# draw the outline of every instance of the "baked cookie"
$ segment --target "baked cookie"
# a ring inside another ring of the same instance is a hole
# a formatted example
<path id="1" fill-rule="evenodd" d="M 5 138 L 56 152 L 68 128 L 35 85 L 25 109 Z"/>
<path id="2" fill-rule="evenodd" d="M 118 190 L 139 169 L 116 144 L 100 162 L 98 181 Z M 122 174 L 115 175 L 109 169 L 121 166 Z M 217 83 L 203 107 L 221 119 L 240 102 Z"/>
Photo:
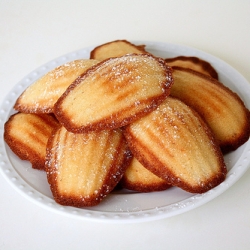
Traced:
<path id="1" fill-rule="evenodd" d="M 69 132 L 63 127 L 59 127 L 52 134 L 48 142 L 46 160 L 46 168 L 47 178 L 54 198 L 56 202 L 62 205 L 80 207 L 97 205 L 111 192 L 120 180 L 126 169 L 131 159 L 131 154 L 129 150 L 125 139 L 120 129 L 107 131 L 85 133 L 83 134 L 76 134 Z"/>
<path id="2" fill-rule="evenodd" d="M 121 186 L 124 188 L 135 191 L 140 192 L 147 192 L 160 191 L 165 190 L 171 187 L 171 185 L 167 182 L 161 178 L 160 178 L 147 169 L 134 157 L 133 158 L 130 164 L 126 170 L 121 181 Z"/>
<path id="3" fill-rule="evenodd" d="M 90 58 L 93 59 L 101 61 L 112 57 L 119 57 L 128 54 L 136 53 L 137 54 L 143 54 L 147 53 L 144 45 L 135 45 L 130 42 L 126 40 L 116 40 L 98 46 L 93 49 L 90 54 Z"/>
<path id="4" fill-rule="evenodd" d="M 69 62 L 54 69 L 43 76 L 34 83 L 27 88 L 20 96 L 17 100 L 14 106 L 17 111 L 24 113 L 53 113 L 54 104 L 67 88 L 75 79 L 89 68 L 94 65 L 99 61 L 95 60 L 85 59 L 80 59 Z"/>
<path id="5" fill-rule="evenodd" d="M 171 87 L 173 83 L 172 74 L 172 69 L 165 64 L 164 60 L 145 54 L 130 54 L 122 57 L 106 59 L 88 70 L 72 84 L 68 88 L 55 104 L 54 109 L 55 114 L 59 121 L 68 131 L 78 133 L 93 131 L 99 131 L 103 129 L 113 129 L 124 126 L 148 113 L 153 110 L 169 95 Z"/>
<path id="6" fill-rule="evenodd" d="M 9 118 L 4 127 L 4 139 L 10 148 L 20 159 L 24 160 L 28 160 L 32 164 L 32 168 L 42 170 L 44 170 L 46 150 L 47 141 L 53 129 L 58 126 L 58 122 L 54 116 L 49 114 L 32 114 L 16 113 Z"/>
<path id="7" fill-rule="evenodd" d="M 197 57 L 185 56 L 176 56 L 178 57 L 170 58 L 166 58 L 165 60 L 168 65 L 172 66 L 176 66 L 186 68 L 188 68 L 199 72 L 212 77 L 218 80 L 218 74 L 214 67 L 208 62 Z"/>
<path id="8" fill-rule="evenodd" d="M 245 106 L 243 102 L 238 95 L 218 81 L 195 71 L 178 67 L 173 67 L 174 84 L 171 89 L 171 96 L 178 98 L 197 111 L 204 120 L 205 120 L 212 130 L 223 152 L 225 153 L 236 149 L 249 139 L 250 131 L 250 126 L 249 111 Z"/>
<path id="9" fill-rule="evenodd" d="M 126 126 L 124 133 L 130 148 L 134 156 L 150 171 L 170 184 L 181 188 L 189 192 L 196 193 L 202 193 L 207 191 L 218 185 L 225 180 L 227 171 L 221 151 L 215 140 L 211 131 L 206 124 L 195 111 L 179 100 L 169 96 L 156 110 L 134 122 Z"/>

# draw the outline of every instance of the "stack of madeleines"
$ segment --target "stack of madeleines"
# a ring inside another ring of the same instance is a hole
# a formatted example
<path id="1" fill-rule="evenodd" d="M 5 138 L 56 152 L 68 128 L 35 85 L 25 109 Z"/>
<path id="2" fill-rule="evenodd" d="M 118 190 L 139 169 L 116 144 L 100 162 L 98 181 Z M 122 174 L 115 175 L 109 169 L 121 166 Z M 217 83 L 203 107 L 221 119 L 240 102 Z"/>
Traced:
<path id="1" fill-rule="evenodd" d="M 149 192 L 165 190 L 175 186 L 192 193 L 203 193 L 215 187 L 225 180 L 227 172 L 223 154 L 236 149 L 248 140 L 250 133 L 249 111 L 239 96 L 219 82 L 217 73 L 210 63 L 196 57 L 159 58 L 149 53 L 144 45 L 137 45 L 125 40 L 116 40 L 96 47 L 91 51 L 89 59 L 81 59 L 69 62 L 54 69 L 46 74 L 27 88 L 16 101 L 14 108 L 17 112 L 9 117 L 5 124 L 4 139 L 13 152 L 21 159 L 30 161 L 34 169 L 44 170 L 54 198 L 59 204 L 78 207 L 97 205 L 118 186 L 122 188 L 140 192 Z"/>

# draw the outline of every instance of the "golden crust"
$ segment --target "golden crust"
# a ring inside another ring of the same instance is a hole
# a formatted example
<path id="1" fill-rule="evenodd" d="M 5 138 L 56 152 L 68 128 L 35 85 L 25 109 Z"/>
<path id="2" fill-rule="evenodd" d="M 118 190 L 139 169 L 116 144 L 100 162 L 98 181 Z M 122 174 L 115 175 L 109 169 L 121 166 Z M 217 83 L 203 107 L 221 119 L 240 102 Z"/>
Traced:
<path id="1" fill-rule="evenodd" d="M 122 187 L 131 190 L 139 192 L 150 192 L 166 190 L 172 186 L 169 183 L 162 179 L 157 176 L 147 169 L 134 157 L 133 158 L 130 164 L 126 170 L 120 183 Z"/>
<path id="2" fill-rule="evenodd" d="M 113 190 L 121 178 L 131 160 L 131 155 L 124 137 L 120 129 L 116 130 L 76 134 L 67 131 L 63 126 L 54 131 L 48 141 L 46 159 L 46 168 L 47 178 L 55 201 L 62 205 L 80 207 L 97 205 Z"/>
<path id="3" fill-rule="evenodd" d="M 166 60 L 165 61 L 168 65 L 172 66 L 176 66 L 186 68 L 188 68 L 199 72 L 212 77 L 218 80 L 218 73 L 210 63 L 197 57 L 181 56 L 176 56 L 178 57 L 164 59 Z"/>
<path id="4" fill-rule="evenodd" d="M 53 129 L 58 126 L 58 122 L 53 115 L 45 114 L 31 114 L 17 113 L 12 115 L 5 124 L 4 131 L 4 139 L 12 151 L 21 159 L 30 161 L 34 169 L 44 170 L 46 150 L 46 145 L 49 137 Z"/>
<path id="5" fill-rule="evenodd" d="M 143 45 L 135 45 L 130 42 L 126 40 L 116 40 L 98 46 L 93 49 L 90 54 L 90 58 L 93 59 L 102 61 L 103 60 L 113 57 L 119 57 L 128 54 L 136 53 L 137 54 L 143 54 L 147 53 L 145 50 L 145 46 Z"/>
<path id="6" fill-rule="evenodd" d="M 103 61 L 89 69 L 69 87 L 56 103 L 54 107 L 55 114 L 60 122 L 69 131 L 79 133 L 93 131 L 99 131 L 103 129 L 113 129 L 124 126 L 129 123 L 143 116 L 154 109 L 169 95 L 172 84 L 172 70 L 162 59 L 146 54 L 136 55 L 138 54 L 132 54 L 117 58 L 111 58 Z"/>
<path id="7" fill-rule="evenodd" d="M 51 190 L 56 202 L 63 205 L 79 207 L 98 205 L 114 188 L 124 188 L 139 192 L 148 192 L 164 190 L 172 186 L 176 186 L 193 193 L 203 193 L 220 184 L 225 179 L 227 171 L 221 151 L 226 152 L 236 149 L 248 139 L 250 134 L 250 113 L 238 95 L 234 93 L 218 81 L 218 74 L 211 64 L 199 58 L 181 56 L 164 60 L 156 57 L 146 51 L 144 45 L 135 45 L 125 40 L 116 40 L 96 47 L 91 52 L 90 59 L 76 60 L 60 66 L 43 76 L 35 83 L 26 89 L 16 102 L 14 108 L 21 112 L 11 116 L 5 124 L 4 139 L 11 149 L 20 159 L 30 161 L 33 168 L 46 171 Z M 85 112 L 87 119 L 81 125 L 77 123 Z M 63 107 L 68 96 L 72 97 L 72 103 Z M 50 113 L 54 111 L 61 123 Z M 142 66 L 144 62 L 149 63 L 145 70 Z M 121 128 L 125 126 L 124 130 L 125 140 Z M 87 113 L 93 108 L 94 113 Z M 138 88 L 130 87 L 138 84 Z M 88 87 L 80 88 L 81 84 Z M 171 90 L 171 97 L 167 97 Z M 79 93 L 74 96 L 75 91 Z"/>
<path id="8" fill-rule="evenodd" d="M 198 72 L 192 70 L 179 67 L 173 67 L 174 84 L 171 89 L 171 96 L 178 98 L 198 112 L 211 128 L 223 152 L 225 153 L 236 149 L 249 139 L 250 131 L 250 125 L 249 112 L 242 101 L 239 96 L 221 83 L 215 79 L 206 76 Z"/>
<path id="9" fill-rule="evenodd" d="M 25 113 L 53 113 L 54 104 L 67 88 L 77 77 L 83 73 L 89 68 L 99 62 L 97 60 L 83 59 L 79 59 L 64 64 L 54 69 L 43 76 L 27 88 L 20 96 L 15 103 L 14 108 L 20 112 Z"/>
<path id="10" fill-rule="evenodd" d="M 146 116 L 125 127 L 124 133 L 130 148 L 134 156 L 148 169 L 156 175 L 165 180 L 170 184 L 181 188 L 189 192 L 196 193 L 202 193 L 207 191 L 224 181 L 226 176 L 227 171 L 222 154 L 211 131 L 204 121 L 200 118 L 198 114 L 181 101 L 172 97 L 168 97 L 157 109 Z"/>

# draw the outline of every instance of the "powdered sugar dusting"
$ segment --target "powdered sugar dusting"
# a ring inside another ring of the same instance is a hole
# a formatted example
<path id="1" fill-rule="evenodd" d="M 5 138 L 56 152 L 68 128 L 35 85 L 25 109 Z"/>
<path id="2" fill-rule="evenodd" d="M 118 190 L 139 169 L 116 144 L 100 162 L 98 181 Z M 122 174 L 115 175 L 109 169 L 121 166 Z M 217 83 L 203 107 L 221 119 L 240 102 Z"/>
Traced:
<path id="1" fill-rule="evenodd" d="M 138 138 L 144 147 L 150 146 L 149 152 L 161 162 L 159 169 L 151 163 L 146 161 L 149 166 L 152 164 L 152 171 L 168 181 L 173 185 L 181 186 L 184 190 L 186 184 L 202 190 L 207 190 L 214 186 L 214 176 L 223 176 L 221 163 L 222 155 L 218 156 L 218 149 L 215 147 L 213 139 L 207 132 L 207 128 L 188 106 L 176 99 L 168 97 L 157 109 L 145 117 L 130 125 L 129 131 L 133 134 L 133 138 Z M 140 155 L 146 153 L 140 149 Z M 147 159 L 147 153 L 142 157 Z M 186 183 L 183 187 L 182 181 Z"/>
<path id="2" fill-rule="evenodd" d="M 126 158 L 126 150 L 121 131 L 120 130 L 108 131 L 102 131 L 98 133 L 76 134 L 69 132 L 63 127 L 60 127 L 57 131 L 47 154 L 47 171 L 48 179 L 50 183 L 52 191 L 56 197 L 63 202 L 70 202 L 68 196 L 79 201 L 77 202 L 83 206 L 89 203 L 95 204 L 100 202 L 114 187 L 120 179 L 125 169 L 122 165 L 123 165 Z"/>
<path id="3" fill-rule="evenodd" d="M 78 78 L 78 80 L 55 106 L 55 112 L 59 120 L 69 130 L 73 132 L 80 132 L 93 130 L 117 128 L 125 125 L 134 120 L 138 119 L 138 114 L 147 113 L 155 108 L 169 94 L 169 90 L 172 84 L 172 75 L 171 71 L 161 59 L 146 55 L 128 55 L 118 58 L 111 58 L 100 63 L 88 71 L 82 78 Z"/>
<path id="4" fill-rule="evenodd" d="M 53 107 L 55 103 L 64 92 L 69 86 L 77 77 L 83 73 L 90 67 L 97 63 L 99 61 L 83 59 L 79 60 L 72 61 L 57 67 L 43 76 L 34 83 L 27 88 L 16 102 L 15 109 L 24 112 L 35 112 L 48 113 L 53 111 Z"/>

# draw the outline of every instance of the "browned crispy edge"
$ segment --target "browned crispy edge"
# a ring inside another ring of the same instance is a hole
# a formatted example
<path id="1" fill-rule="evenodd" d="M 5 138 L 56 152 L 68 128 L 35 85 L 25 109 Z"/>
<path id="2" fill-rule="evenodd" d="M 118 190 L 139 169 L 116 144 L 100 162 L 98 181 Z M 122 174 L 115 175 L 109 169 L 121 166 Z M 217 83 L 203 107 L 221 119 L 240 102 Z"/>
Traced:
<path id="1" fill-rule="evenodd" d="M 134 191 L 140 192 L 144 192 L 144 193 L 148 192 L 163 191 L 171 187 L 173 186 L 171 185 L 167 182 L 159 184 L 155 184 L 147 185 L 140 183 L 133 183 L 129 181 L 126 177 L 127 176 L 123 176 L 123 177 L 120 182 L 120 184 L 123 188 Z"/>
<path id="2" fill-rule="evenodd" d="M 63 122 L 61 118 L 64 117 L 63 111 L 60 108 L 60 106 L 66 96 L 79 84 L 90 74 L 107 61 L 113 59 L 107 59 L 100 62 L 90 68 L 81 75 L 71 84 L 54 105 L 54 113 L 57 118 L 65 128 L 69 131 L 75 133 L 83 133 L 93 131 L 98 131 L 106 129 L 110 130 L 115 128 L 122 127 L 132 122 L 157 108 L 159 104 L 165 100 L 165 99 L 170 93 L 171 86 L 173 85 L 172 67 L 167 66 L 164 60 L 160 58 L 153 56 L 149 54 L 142 54 L 146 57 L 151 57 L 155 58 L 158 62 L 166 67 L 166 80 L 163 86 L 165 90 L 165 93 L 157 97 L 148 98 L 147 101 L 150 100 L 152 105 L 148 105 L 146 109 L 142 110 L 134 115 L 127 118 L 119 122 L 114 122 L 109 119 L 104 119 L 100 122 L 92 123 L 91 126 L 85 126 L 75 129 L 70 127 L 70 122 Z M 124 110 L 117 113 L 118 115 L 124 112 Z M 137 54 L 129 54 L 132 55 L 138 56 Z"/>
<path id="3" fill-rule="evenodd" d="M 246 107 L 243 101 L 239 96 L 238 94 L 234 92 L 228 87 L 224 85 L 224 84 L 213 78 L 198 72 L 191 69 L 183 68 L 184 67 L 173 66 L 173 71 L 176 70 L 185 71 L 198 76 L 199 77 L 205 79 L 209 81 L 213 84 L 215 84 L 229 93 L 241 104 L 245 111 L 245 126 L 242 132 L 237 141 L 229 141 L 225 143 L 220 145 L 222 152 L 225 154 L 231 151 L 235 150 L 242 145 L 249 139 L 250 133 L 250 113 L 248 109 Z M 205 120 L 204 118 L 204 114 L 200 112 L 198 112 L 201 117 Z M 197 109 L 193 106 L 189 105 L 190 106 L 195 110 Z"/>
<path id="4" fill-rule="evenodd" d="M 147 192 L 162 191 L 172 187 L 169 183 L 164 180 L 163 180 L 160 182 L 156 183 L 156 182 L 148 184 L 148 183 L 146 184 L 142 182 L 134 182 L 129 180 L 129 178 L 127 178 L 126 171 L 125 172 L 119 184 L 121 188 L 123 188 L 134 191 L 141 192 Z M 152 175 L 154 175 L 153 172 Z M 131 161 L 132 163 L 132 160 Z"/>
<path id="5" fill-rule="evenodd" d="M 100 195 L 97 197 L 91 197 L 87 198 L 85 197 L 84 201 L 78 197 L 62 197 L 58 191 L 57 186 L 55 180 L 57 177 L 56 167 L 54 165 L 51 170 L 51 166 L 47 166 L 50 159 L 51 149 L 54 144 L 55 136 L 57 136 L 57 131 L 62 127 L 60 126 L 53 130 L 53 131 L 49 139 L 48 139 L 46 155 L 45 168 L 46 173 L 48 182 L 55 201 L 59 204 L 66 206 L 83 207 L 88 207 L 97 205 L 111 192 L 115 189 L 117 185 L 120 181 L 125 171 L 129 165 L 132 159 L 132 155 L 124 136 L 121 138 L 119 146 L 116 151 L 114 158 L 112 167 L 110 168 L 109 175 L 107 175 L 103 183 L 102 188 L 100 191 Z M 125 149 L 123 155 L 123 162 L 120 167 L 119 172 L 119 177 L 116 173 L 115 179 L 113 173 L 115 169 L 115 163 L 119 160 L 119 155 L 123 150 L 125 145 Z"/>
<path id="6" fill-rule="evenodd" d="M 116 40 L 102 44 L 94 48 L 90 53 L 90 59 L 95 59 L 95 54 L 98 49 L 106 45 L 107 45 L 118 42 L 123 42 L 129 44 L 129 45 L 134 47 L 142 52 L 147 53 L 148 53 L 145 49 L 145 45 L 136 45 L 124 39 L 124 40 L 122 39 L 120 40 Z"/>
<path id="7" fill-rule="evenodd" d="M 195 64 L 200 65 L 203 69 L 205 71 L 212 77 L 217 80 L 218 80 L 218 74 L 217 72 L 212 65 L 208 62 L 197 57 L 189 56 L 191 57 L 185 56 L 176 56 L 178 57 L 170 58 L 166 58 L 165 61 L 166 63 L 170 62 L 174 62 L 178 60 L 185 61 L 189 61 L 194 63 Z"/>
<path id="8" fill-rule="evenodd" d="M 145 167 L 150 171 L 161 178 L 167 181 L 170 185 L 178 187 L 188 192 L 193 193 L 203 193 L 215 187 L 225 180 L 227 172 L 227 168 L 224 162 L 223 156 L 221 151 L 211 131 L 207 125 L 199 115 L 196 111 L 192 110 L 195 116 L 197 116 L 210 139 L 215 149 L 215 154 L 219 161 L 221 173 L 206 181 L 210 184 L 198 187 L 193 187 L 176 177 L 173 172 L 166 168 L 167 166 L 163 166 L 161 162 L 159 159 L 150 152 L 150 145 L 145 146 L 137 140 L 129 130 L 129 125 L 124 128 L 124 134 L 127 141 L 130 149 L 132 153 L 143 165 Z M 161 171 L 162 167 L 166 169 L 163 171 Z M 148 155 L 147 160 L 145 155 Z M 185 140 L 183 143 L 185 144 Z"/>
<path id="9" fill-rule="evenodd" d="M 12 120 L 13 120 L 15 115 L 19 114 L 20 113 L 16 113 L 12 115 L 11 115 L 6 123 L 5 122 L 4 129 L 4 139 L 5 141 L 8 145 L 11 150 L 22 160 L 26 160 L 30 162 L 32 164 L 32 168 L 40 170 L 45 170 L 45 159 L 42 158 L 37 155 L 35 151 L 28 145 L 10 136 L 9 131 L 11 124 Z M 49 124 L 52 126 L 58 126 L 58 125 L 54 116 L 49 114 L 35 114 L 40 117 L 41 117 L 41 119 L 45 120 L 47 124 Z"/>

